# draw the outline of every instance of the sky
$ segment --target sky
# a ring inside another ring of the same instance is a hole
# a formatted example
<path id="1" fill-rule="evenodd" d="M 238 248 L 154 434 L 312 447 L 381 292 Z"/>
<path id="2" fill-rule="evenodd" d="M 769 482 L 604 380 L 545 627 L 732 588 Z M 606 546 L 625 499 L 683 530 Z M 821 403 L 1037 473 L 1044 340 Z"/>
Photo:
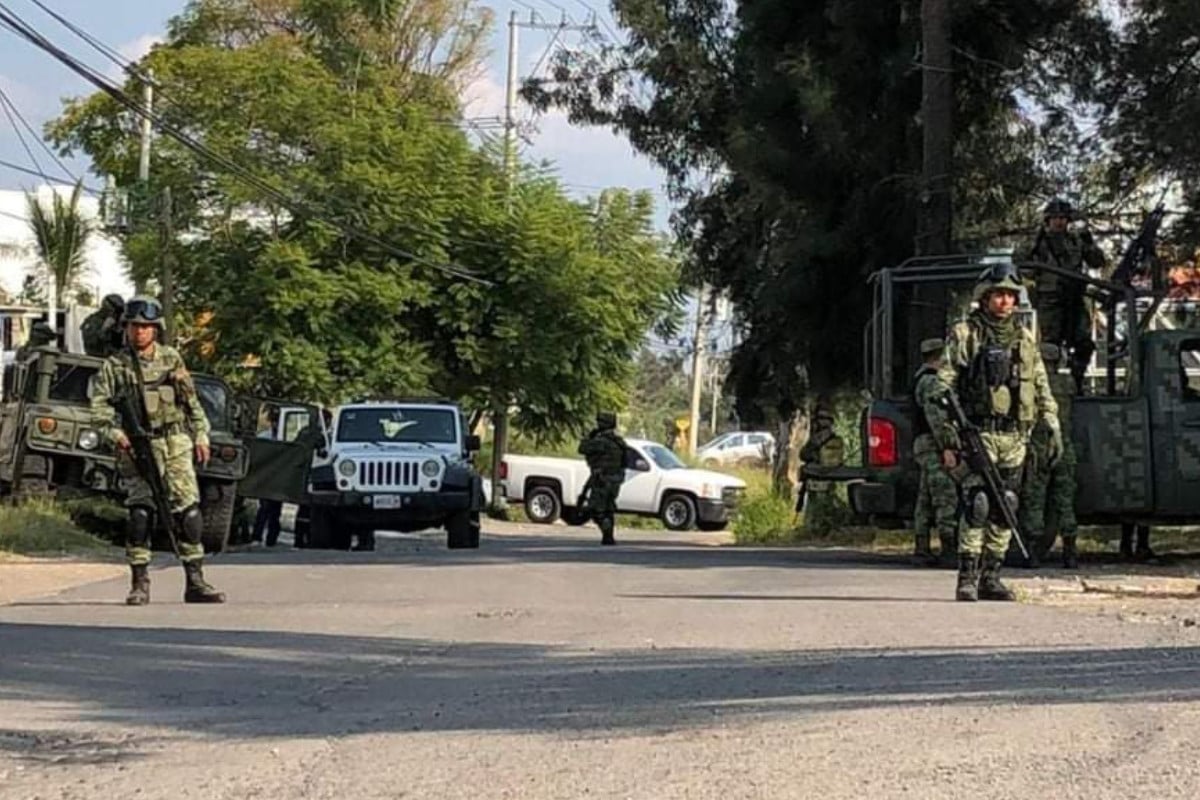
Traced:
<path id="1" fill-rule="evenodd" d="M 665 229 L 669 212 L 663 189 L 663 174 L 645 159 L 635 154 L 626 140 L 603 129 L 573 127 L 560 112 L 538 118 L 523 156 L 532 161 L 552 161 L 568 191 L 581 198 L 613 185 L 654 191 L 659 206 L 656 224 Z M 8 31 L 0 30 L 0 86 L 37 132 L 60 111 L 62 99 L 87 93 L 90 87 L 63 66 Z M 109 46 L 130 58 L 137 58 L 164 35 L 167 20 L 185 7 L 185 0 L 41 0 L 46 5 Z M 464 93 L 468 117 L 494 117 L 503 115 L 509 13 L 516 10 L 526 22 L 535 11 L 543 22 L 558 23 L 566 13 L 570 22 L 584 23 L 592 9 L 600 12 L 601 30 L 617 30 L 602 0 L 562 0 L 563 6 L 551 0 L 516 2 L 485 1 L 480 4 L 494 9 L 496 20 L 486 72 Z M 27 0 L 4 0 L 5 5 L 69 52 L 112 76 L 116 67 Z M 554 37 L 553 32 L 522 29 L 519 37 L 520 77 L 528 76 L 542 59 Z M 0 114 L 0 159 L 27 169 L 34 168 L 7 118 Z M 39 179 L 0 165 L 0 190 L 30 189 L 43 181 Z M 30 142 L 34 155 L 48 174 L 60 172 L 35 142 Z M 74 174 L 83 174 L 89 164 L 78 160 L 66 162 Z M 103 182 L 93 175 L 85 179 L 91 186 L 101 187 Z M 564 33 L 567 43 L 579 42 L 579 34 Z M 522 106 L 518 119 L 530 118 L 530 110 Z"/>

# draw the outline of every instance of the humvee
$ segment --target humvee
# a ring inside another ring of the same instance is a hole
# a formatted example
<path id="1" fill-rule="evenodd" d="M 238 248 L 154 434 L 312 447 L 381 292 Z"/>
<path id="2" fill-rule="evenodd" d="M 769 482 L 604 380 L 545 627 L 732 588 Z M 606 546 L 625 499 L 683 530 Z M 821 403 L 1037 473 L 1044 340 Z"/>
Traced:
<path id="1" fill-rule="evenodd" d="M 1194 523 L 1200 519 L 1200 330 L 1176 329 L 1162 311 L 1163 294 L 1047 266 L 1018 263 L 1020 271 L 1049 270 L 1068 280 L 1083 282 L 1104 312 L 1097 314 L 1099 349 L 1088 379 L 1088 395 L 1074 398 L 1071 432 L 1078 460 L 1076 510 L 1080 523 L 1134 525 Z M 863 517 L 883 527 L 904 525 L 913 518 L 919 475 L 912 457 L 914 405 L 911 395 L 912 376 L 919 364 L 918 345 L 922 337 L 939 336 L 966 313 L 972 287 L 987 265 L 1008 256 L 969 256 L 911 260 L 872 275 L 873 309 L 864 330 L 864 385 L 868 401 L 859 419 L 863 444 L 861 464 L 832 467 L 805 465 L 801 474 L 808 479 L 846 483 L 851 507 Z M 1026 323 L 1036 330 L 1036 314 L 1025 304 Z M 1053 540 L 1049 531 L 1043 546 L 1048 549 Z"/>
<path id="2" fill-rule="evenodd" d="M 39 494 L 64 498 L 98 493 L 122 501 L 124 494 L 113 451 L 94 426 L 89 405 L 92 380 L 104 359 L 50 348 L 36 348 L 5 368 L 0 415 L 0 495 L 23 497 Z M 225 549 L 231 527 L 237 483 L 246 473 L 249 459 L 244 443 L 233 433 L 230 389 L 220 378 L 196 373 L 193 380 L 211 426 L 212 460 L 197 470 L 204 522 L 203 543 L 206 551 L 216 553 Z"/>

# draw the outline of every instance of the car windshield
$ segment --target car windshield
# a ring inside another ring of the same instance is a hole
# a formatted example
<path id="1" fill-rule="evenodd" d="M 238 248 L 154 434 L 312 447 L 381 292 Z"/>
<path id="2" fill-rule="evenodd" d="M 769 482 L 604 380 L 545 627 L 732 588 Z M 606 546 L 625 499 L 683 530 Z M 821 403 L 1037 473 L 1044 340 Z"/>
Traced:
<path id="1" fill-rule="evenodd" d="M 661 445 L 651 444 L 644 448 L 646 453 L 660 469 L 666 470 L 679 469 L 685 469 L 686 466 L 672 451 Z"/>
<path id="2" fill-rule="evenodd" d="M 194 382 L 199 399 L 211 426 L 213 430 L 222 431 L 229 430 L 228 415 L 228 392 L 222 383 L 194 375 Z"/>
<path id="3" fill-rule="evenodd" d="M 457 441 L 454 409 L 383 408 L 349 408 L 340 413 L 337 428 L 337 442 L 453 443 Z"/>
<path id="4" fill-rule="evenodd" d="M 718 446 L 727 441 L 731 438 L 733 434 L 726 433 L 720 435 L 706 443 L 701 445 L 699 449 L 704 450 Z"/>

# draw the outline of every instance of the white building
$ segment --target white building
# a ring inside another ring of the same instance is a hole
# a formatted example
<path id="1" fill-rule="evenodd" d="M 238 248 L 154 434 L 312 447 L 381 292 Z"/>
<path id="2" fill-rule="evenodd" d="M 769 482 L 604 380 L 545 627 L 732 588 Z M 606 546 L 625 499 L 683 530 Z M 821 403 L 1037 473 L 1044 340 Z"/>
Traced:
<path id="1" fill-rule="evenodd" d="M 0 190 L 0 289 L 12 299 L 20 294 L 26 277 L 40 269 L 33 237 L 28 221 L 28 207 L 25 190 Z M 133 291 L 117 242 L 100 229 L 90 237 L 86 252 L 86 265 L 79 282 L 90 289 L 97 302 L 106 294 L 115 293 L 128 297 Z M 24 342 L 30 325 L 39 314 L 38 310 L 17 305 L 0 304 L 0 346 L 5 361 L 11 358 L 11 351 Z M 68 329 L 63 344 L 70 350 L 79 351 L 78 324 L 91 309 L 72 307 L 72 300 L 68 297 L 65 309 L 60 309 L 59 323 Z M 42 203 L 49 205 L 54 192 L 69 196 L 73 187 L 62 185 L 42 185 L 35 190 Z M 99 222 L 99 199 L 85 195 L 80 202 L 81 212 Z"/>

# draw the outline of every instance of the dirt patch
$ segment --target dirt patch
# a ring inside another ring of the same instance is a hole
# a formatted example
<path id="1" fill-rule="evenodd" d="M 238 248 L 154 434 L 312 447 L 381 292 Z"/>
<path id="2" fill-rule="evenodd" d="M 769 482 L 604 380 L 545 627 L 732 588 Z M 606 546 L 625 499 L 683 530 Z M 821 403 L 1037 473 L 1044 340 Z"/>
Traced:
<path id="1" fill-rule="evenodd" d="M 5 554 L 0 561 L 0 605 L 47 596 L 80 585 L 109 579 L 125 575 L 128 568 L 122 564 L 108 561 L 50 559 L 32 558 Z"/>
<path id="2" fill-rule="evenodd" d="M 1013 579 L 1011 583 L 1018 591 L 1022 601 L 1115 618 L 1131 622 L 1142 622 L 1193 627 L 1200 625 L 1200 577 L 1195 570 L 1166 567 L 1158 569 L 1142 566 L 1135 573 L 1110 570 L 1087 572 L 1075 575 L 1063 573 Z"/>

